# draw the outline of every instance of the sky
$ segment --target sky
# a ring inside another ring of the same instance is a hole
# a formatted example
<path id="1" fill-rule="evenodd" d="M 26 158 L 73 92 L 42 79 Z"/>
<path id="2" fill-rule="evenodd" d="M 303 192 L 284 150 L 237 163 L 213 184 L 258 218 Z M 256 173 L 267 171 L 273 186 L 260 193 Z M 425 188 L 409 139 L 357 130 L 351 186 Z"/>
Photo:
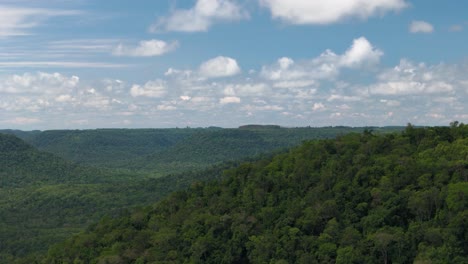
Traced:
<path id="1" fill-rule="evenodd" d="M 453 121 L 468 123 L 468 1 L 452 0 L 160 0 L 43 0 L 0 0 L 0 128 L 29 130 L 64 129 L 203 127 L 213 126 L 232 127 L 248 124 L 275 124 L 289 127 L 351 126 L 446 125 Z"/>

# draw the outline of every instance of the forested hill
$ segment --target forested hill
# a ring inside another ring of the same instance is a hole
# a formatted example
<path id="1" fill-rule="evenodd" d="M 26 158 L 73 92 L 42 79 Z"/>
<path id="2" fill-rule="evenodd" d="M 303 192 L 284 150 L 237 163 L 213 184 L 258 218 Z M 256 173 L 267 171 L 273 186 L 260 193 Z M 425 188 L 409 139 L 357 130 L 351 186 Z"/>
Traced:
<path id="1" fill-rule="evenodd" d="M 309 141 L 285 154 L 278 155 L 271 159 L 245 164 L 226 173 L 221 182 L 194 184 L 190 190 L 176 193 L 151 208 L 142 209 L 117 218 L 106 217 L 85 232 L 50 249 L 45 263 L 284 263 L 468 263 L 468 125 L 454 123 L 451 127 L 417 128 L 408 126 L 402 134 L 374 135 L 368 131 L 362 134 L 351 134 L 332 140 Z"/>
<path id="2" fill-rule="evenodd" d="M 97 169 L 87 169 L 71 163 L 49 153 L 39 151 L 22 140 L 12 135 L 0 134 L 0 188 L 9 187 L 23 187 L 29 185 L 40 183 L 75 183 L 87 181 L 88 182 L 96 182 L 105 180 L 105 177 L 98 177 L 104 175 L 97 173 Z"/>
<path id="3" fill-rule="evenodd" d="M 151 204 L 166 196 L 173 191 L 187 188 L 192 181 L 199 180 L 215 179 L 220 176 L 220 171 L 228 165 L 211 168 L 203 172 L 186 172 L 182 175 L 175 175 L 154 179 L 149 179 L 137 174 L 130 174 L 111 172 L 101 169 L 85 167 L 65 160 L 47 152 L 42 152 L 20 139 L 12 135 L 0 134 L 0 263 L 22 263 L 26 264 L 33 263 L 37 255 L 43 255 L 46 251 L 48 246 L 63 240 L 80 231 L 106 214 L 113 214 L 131 207 Z"/>
<path id="4" fill-rule="evenodd" d="M 79 164 L 110 168 L 139 170 L 160 174 L 164 174 L 204 168 L 210 165 L 227 161 L 242 159 L 284 148 L 295 146 L 306 140 L 321 138 L 333 138 L 340 135 L 352 132 L 362 132 L 367 128 L 361 127 L 356 128 L 348 127 L 299 128 L 283 128 L 276 126 L 247 125 L 238 129 L 206 128 L 140 129 L 109 129 L 32 131 L 28 132 L 13 130 L 0 130 L 2 132 L 16 135 L 41 150 L 46 151 Z M 373 128 L 378 132 L 401 131 L 402 127 Z"/>
<path id="5" fill-rule="evenodd" d="M 335 127 L 311 128 L 282 128 L 278 126 L 266 126 L 250 125 L 236 129 L 214 129 L 201 130 L 181 141 L 163 151 L 136 160 L 132 160 L 126 167 L 130 167 L 136 169 L 143 169 L 147 171 L 179 171 L 199 169 L 214 164 L 226 161 L 231 161 L 254 157 L 259 155 L 292 147 L 298 145 L 305 140 L 316 139 L 335 138 L 336 136 L 354 132 L 362 132 L 367 128 Z M 376 131 L 385 133 L 396 129 L 400 130 L 403 128 L 376 128 Z"/>
<path id="6" fill-rule="evenodd" d="M 188 137 L 197 131 L 197 129 L 97 129 L 95 130 L 64 130 L 32 131 L 28 132 L 13 130 L 5 130 L 2 132 L 13 134 L 21 138 L 41 150 L 49 152 L 68 160 L 76 162 L 81 164 L 105 167 L 117 167 L 129 160 L 161 151 Z"/>

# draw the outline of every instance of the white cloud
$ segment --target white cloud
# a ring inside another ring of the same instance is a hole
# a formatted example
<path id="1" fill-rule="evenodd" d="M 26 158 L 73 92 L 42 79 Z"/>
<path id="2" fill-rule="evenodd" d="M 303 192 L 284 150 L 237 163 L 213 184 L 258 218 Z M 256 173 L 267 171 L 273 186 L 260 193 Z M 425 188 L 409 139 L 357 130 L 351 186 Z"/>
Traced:
<path id="1" fill-rule="evenodd" d="M 385 104 L 386 105 L 390 107 L 397 107 L 401 105 L 402 104 L 398 101 L 394 100 L 381 99 L 380 102 Z"/>
<path id="2" fill-rule="evenodd" d="M 218 56 L 205 62 L 200 65 L 199 69 L 199 73 L 202 77 L 209 78 L 230 77 L 239 74 L 241 70 L 236 60 L 232 58 L 222 56 Z"/>
<path id="3" fill-rule="evenodd" d="M 338 54 L 328 50 L 313 58 L 304 60 L 285 57 L 279 59 L 271 65 L 266 65 L 252 73 L 224 79 L 213 79 L 201 74 L 202 65 L 198 69 L 178 70 L 170 67 L 162 78 L 147 82 L 129 83 L 124 79 L 86 80 L 70 74 L 56 73 L 28 73 L 20 75 L 0 75 L 0 125 L 6 127 L 18 127 L 32 129 L 62 128 L 66 126 L 73 128 L 112 126 L 123 126 L 122 120 L 130 121 L 132 127 L 145 126 L 179 126 L 186 124 L 201 126 L 214 124 L 224 126 L 258 122 L 275 123 L 288 126 L 307 125 L 364 125 L 403 125 L 409 122 L 421 124 L 447 124 L 451 120 L 461 120 L 467 110 L 464 102 L 468 99 L 468 81 L 466 77 L 468 64 L 439 64 L 433 65 L 402 60 L 395 68 L 383 68 L 377 64 L 383 53 L 363 38 L 357 38 L 349 48 Z M 212 65 L 224 65 L 211 68 L 211 72 L 217 72 L 216 76 L 226 76 L 234 67 L 228 67 L 226 61 Z M 34 119 L 39 116 L 43 122 L 27 124 L 27 120 L 18 119 L 17 124 L 4 122 L 18 117 Z M 361 72 L 361 67 L 375 65 L 371 71 Z M 86 124 L 73 124 L 71 120 L 87 120 Z M 117 116 L 120 121 L 106 121 L 109 116 Z M 346 75 L 340 73 L 346 69 Z"/>
<path id="4" fill-rule="evenodd" d="M 294 88 L 300 88 L 316 86 L 317 84 L 317 82 L 313 80 L 298 80 L 296 81 L 282 81 L 274 83 L 273 87 L 278 88 L 287 88 L 285 89 Z"/>
<path id="5" fill-rule="evenodd" d="M 159 18 L 150 28 L 150 32 L 169 31 L 176 31 L 189 32 L 206 31 L 215 23 L 225 21 L 234 21 L 243 19 L 249 16 L 247 14 L 235 1 L 229 0 L 197 0 L 195 6 L 190 9 L 184 10 L 176 9 L 168 16 Z"/>
<path id="6" fill-rule="evenodd" d="M 167 93 L 166 82 L 162 80 L 156 80 L 154 81 L 150 81 L 146 83 L 142 86 L 135 84 L 131 87 L 130 92 L 130 94 L 134 97 L 144 97 L 159 98 L 165 96 Z"/>
<path id="7" fill-rule="evenodd" d="M 177 110 L 177 107 L 176 107 L 172 105 L 158 105 L 157 108 L 157 110 L 164 111 L 172 111 Z"/>
<path id="8" fill-rule="evenodd" d="M 324 110 L 325 108 L 325 107 L 323 103 L 314 103 L 313 107 L 312 108 L 313 111 L 317 111 Z"/>
<path id="9" fill-rule="evenodd" d="M 73 100 L 72 96 L 67 94 L 65 95 L 60 95 L 55 98 L 55 101 L 63 103 L 69 102 Z"/>
<path id="10" fill-rule="evenodd" d="M 261 111 L 283 111 L 285 108 L 281 106 L 275 105 L 260 105 L 262 106 L 256 105 L 247 105 L 242 108 L 242 109 L 249 112 L 249 113 Z"/>
<path id="11" fill-rule="evenodd" d="M 279 19 L 288 23 L 295 24 L 329 24 L 338 22 L 346 19 L 353 18 L 367 19 L 372 16 L 381 15 L 390 11 L 398 11 L 407 7 L 407 3 L 403 0 L 339 0 L 317 1 L 291 0 L 259 0 L 260 4 L 270 9 L 273 18 Z"/>
<path id="12" fill-rule="evenodd" d="M 120 56 L 146 57 L 155 56 L 159 56 L 172 51 L 176 49 L 180 45 L 176 41 L 169 43 L 161 40 L 151 39 L 153 40 L 140 41 L 136 47 L 130 47 L 120 44 L 113 50 L 113 55 Z"/>
<path id="13" fill-rule="evenodd" d="M 239 104 L 241 101 L 242 100 L 238 97 L 232 96 L 228 96 L 230 97 L 224 97 L 220 99 L 220 104 L 234 104 L 232 103 Z"/>
<path id="14" fill-rule="evenodd" d="M 311 86 L 316 84 L 318 80 L 326 79 L 330 80 L 337 77 L 341 68 L 354 68 L 375 65 L 379 62 L 383 52 L 376 48 L 363 36 L 354 40 L 352 45 L 343 55 L 338 55 L 330 50 L 327 50 L 317 57 L 297 63 L 290 58 L 285 57 L 281 58 L 273 65 L 262 67 L 260 75 L 264 78 L 275 82 L 274 87 L 285 88 L 298 88 Z"/>
<path id="15" fill-rule="evenodd" d="M 81 14 L 81 11 L 71 10 L 59 10 L 39 8 L 28 8 L 0 5 L 0 37 L 7 37 L 27 35 L 32 34 L 28 31 L 31 29 L 40 26 L 44 21 L 53 17 L 64 16 L 72 16 Z"/>
<path id="16" fill-rule="evenodd" d="M 224 94 L 229 95 L 251 96 L 255 96 L 260 97 L 265 95 L 269 90 L 268 86 L 264 83 L 256 83 L 254 84 L 230 84 L 226 86 L 224 90 Z"/>
<path id="17" fill-rule="evenodd" d="M 41 72 L 34 74 L 26 73 L 22 75 L 13 75 L 6 78 L 0 81 L 0 92 L 12 94 L 57 94 L 63 92 L 69 92 L 79 84 L 79 77 L 75 76 L 67 77 L 61 74 L 57 73 L 48 73 Z"/>
<path id="18" fill-rule="evenodd" d="M 341 65 L 348 67 L 355 67 L 360 66 L 364 64 L 373 65 L 377 64 L 379 62 L 380 58 L 383 54 L 383 52 L 373 47 L 371 43 L 364 37 L 359 38 L 354 40 L 352 45 L 341 58 Z"/>
<path id="19" fill-rule="evenodd" d="M 391 82 L 380 83 L 375 85 L 370 88 L 370 92 L 373 94 L 388 95 L 396 95 L 417 94 L 421 94 L 444 93 L 453 91 L 453 86 L 450 84 L 444 82 L 428 83 L 412 81 L 389 81 Z"/>
<path id="20" fill-rule="evenodd" d="M 454 91 L 456 85 L 453 79 L 455 69 L 451 69 L 444 65 L 440 65 L 429 67 L 422 63 L 416 65 L 408 60 L 401 60 L 400 64 L 392 69 L 386 70 L 384 71 L 378 76 L 379 82 L 369 87 L 370 94 L 391 95 L 427 94 L 446 93 L 450 93 Z"/>
<path id="21" fill-rule="evenodd" d="M 327 101 L 331 102 L 335 101 L 348 102 L 355 102 L 360 101 L 363 99 L 359 96 L 351 96 L 339 94 L 331 94 L 327 99 Z"/>
<path id="22" fill-rule="evenodd" d="M 434 31 L 434 27 L 429 23 L 424 21 L 412 21 L 409 27 L 409 31 L 412 33 L 431 33 Z"/>

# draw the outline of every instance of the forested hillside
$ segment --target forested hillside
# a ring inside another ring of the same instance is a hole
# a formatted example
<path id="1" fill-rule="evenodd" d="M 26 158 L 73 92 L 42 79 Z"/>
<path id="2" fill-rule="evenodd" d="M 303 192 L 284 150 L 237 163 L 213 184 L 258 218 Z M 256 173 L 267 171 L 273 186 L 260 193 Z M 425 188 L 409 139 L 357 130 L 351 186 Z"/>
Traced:
<path id="1" fill-rule="evenodd" d="M 335 127 L 313 128 L 283 128 L 276 126 L 249 125 L 234 129 L 225 129 L 213 127 L 208 128 L 142 129 L 113 129 L 33 131 L 27 132 L 15 130 L 3 130 L 2 132 L 16 135 L 39 149 L 80 164 L 123 170 L 139 171 L 153 177 L 173 173 L 205 168 L 219 163 L 247 158 L 298 145 L 305 140 L 324 138 L 331 138 L 351 132 L 361 132 L 367 128 Z M 373 129 L 380 132 L 400 131 L 403 127 L 383 127 Z"/>
<path id="2" fill-rule="evenodd" d="M 63 159 L 55 156 L 51 154 L 39 151 L 30 145 L 15 136 L 0 134 L 0 188 L 11 187 L 16 187 L 44 183 L 60 183 L 99 182 L 106 181 L 106 175 L 103 175 L 101 171 L 96 169 L 85 169 Z"/>
<path id="3" fill-rule="evenodd" d="M 268 151 L 277 150 L 297 143 L 306 138 L 326 138 L 352 131 L 360 131 L 364 128 L 325 128 L 315 129 L 307 128 L 287 129 L 256 126 L 240 129 L 222 129 L 218 128 L 198 129 L 152 129 L 130 130 L 120 129 L 86 130 L 33 131 L 29 132 L 9 130 L 3 132 L 23 137 L 49 153 L 39 150 L 16 137 L 1 134 L 0 163 L 0 262 L 11 262 L 18 257 L 30 256 L 44 252 L 50 244 L 62 240 L 79 231 L 105 214 L 115 214 L 125 209 L 154 203 L 173 191 L 187 188 L 192 182 L 214 179 L 220 176 L 222 170 L 247 157 L 258 156 Z M 79 165 L 50 153 L 52 152 L 80 163 Z M 144 173 L 135 173 L 143 168 Z M 115 169 L 107 170 L 108 165 Z M 154 179 L 155 175 L 164 177 Z M 28 258 L 22 263 L 29 263 Z M 96 165 L 88 167 L 82 165 Z M 124 170 L 115 170 L 119 167 Z M 145 158 L 137 158 L 141 155 Z"/>
<path id="4" fill-rule="evenodd" d="M 133 159 L 162 151 L 180 141 L 188 137 L 197 131 L 197 129 L 97 129 L 95 130 L 55 130 L 39 132 L 36 131 L 19 133 L 19 131 L 5 131 L 16 135 L 22 138 L 34 146 L 41 150 L 49 152 L 68 160 L 87 165 L 106 167 L 122 167 L 121 164 Z"/>
<path id="5" fill-rule="evenodd" d="M 187 188 L 194 181 L 200 181 L 214 179 L 220 176 L 222 170 L 235 164 L 222 164 L 216 167 L 208 167 L 205 171 L 171 175 L 156 179 L 150 179 L 134 174 L 115 173 L 100 169 L 84 167 L 64 160 L 49 153 L 39 151 L 15 136 L 0 134 L 0 263 L 31 263 L 31 258 L 44 253 L 51 244 L 56 243 L 82 230 L 91 223 L 96 221 L 105 214 L 114 215 L 125 209 L 153 203 L 168 195 L 171 191 Z"/>
<path id="6" fill-rule="evenodd" d="M 175 193 L 152 207 L 143 208 L 119 217 L 105 217 L 82 233 L 50 249 L 44 263 L 315 263 L 468 263 L 468 125 L 453 123 L 451 127 L 417 128 L 410 126 L 401 134 L 374 135 L 369 131 L 341 136 L 335 140 L 315 140 L 273 158 L 244 164 L 226 172 L 221 181 L 194 184 L 189 190 Z"/>

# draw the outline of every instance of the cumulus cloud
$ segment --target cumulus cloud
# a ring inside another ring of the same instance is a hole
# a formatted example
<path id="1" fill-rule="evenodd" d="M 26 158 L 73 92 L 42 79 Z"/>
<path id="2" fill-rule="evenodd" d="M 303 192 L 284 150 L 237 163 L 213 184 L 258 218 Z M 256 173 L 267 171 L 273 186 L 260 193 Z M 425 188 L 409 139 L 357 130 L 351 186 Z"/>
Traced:
<path id="1" fill-rule="evenodd" d="M 169 31 L 194 32 L 203 31 L 207 31 L 214 23 L 226 21 L 234 21 L 246 18 L 249 15 L 235 1 L 229 0 L 197 0 L 195 6 L 190 9 L 183 10 L 179 9 L 174 10 L 170 15 L 159 18 L 150 28 L 150 32 Z"/>
<path id="2" fill-rule="evenodd" d="M 162 105 L 158 105 L 156 109 L 162 111 L 172 111 L 177 110 L 177 107 L 173 105 L 168 104 L 164 104 Z"/>
<path id="3" fill-rule="evenodd" d="M 199 73 L 202 77 L 209 78 L 213 78 L 228 77 L 233 76 L 239 74 L 241 70 L 236 60 L 229 57 L 219 56 L 205 62 L 200 65 L 199 69 Z"/>
<path id="4" fill-rule="evenodd" d="M 330 50 L 327 50 L 317 57 L 312 59 L 296 63 L 293 59 L 285 57 L 281 58 L 273 65 L 263 67 L 260 74 L 264 78 L 275 82 L 274 86 L 280 88 L 297 88 L 308 87 L 316 85 L 318 80 L 330 80 L 336 77 L 342 68 L 356 68 L 369 66 L 378 64 L 383 52 L 376 48 L 363 36 L 354 40 L 352 45 L 343 55 L 338 55 Z"/>
<path id="5" fill-rule="evenodd" d="M 234 104 L 232 103 L 238 104 L 242 101 L 241 100 L 239 97 L 232 96 L 228 96 L 230 97 L 224 97 L 220 99 L 220 103 L 223 104 Z"/>
<path id="6" fill-rule="evenodd" d="M 245 84 L 229 84 L 225 87 L 224 92 L 225 95 L 231 95 L 250 96 L 260 96 L 258 97 L 264 96 L 268 91 L 269 93 L 269 86 L 264 83 L 249 83 Z"/>
<path id="7" fill-rule="evenodd" d="M 270 65 L 265 65 L 253 72 L 240 75 L 240 67 L 234 59 L 221 56 L 207 61 L 194 69 L 181 70 L 170 68 L 159 79 L 133 84 L 122 79 L 86 80 L 74 75 L 41 72 L 18 75 L 0 75 L 0 125 L 4 127 L 39 128 L 51 128 L 50 122 L 27 122 L 39 118 L 43 120 L 56 120 L 55 128 L 63 128 L 64 124 L 72 128 L 112 126 L 142 126 L 221 125 L 230 126 L 234 124 L 266 122 L 292 126 L 311 124 L 315 126 L 330 125 L 363 125 L 363 120 L 370 125 L 401 125 L 409 122 L 421 124 L 444 124 L 457 119 L 464 122 L 467 110 L 465 102 L 468 98 L 468 80 L 466 76 L 468 64 L 429 64 L 412 62 L 404 59 L 393 68 L 385 68 L 378 64 L 383 53 L 364 38 L 356 38 L 349 47 L 339 54 L 328 49 L 314 58 L 304 60 L 282 57 Z M 117 121 L 106 121 L 111 114 L 122 119 Z M 365 78 L 356 78 L 354 73 L 365 74 Z M 240 76 L 229 78 L 219 78 L 236 75 Z M 372 64 L 372 70 L 367 71 Z"/>
<path id="8" fill-rule="evenodd" d="M 158 98 L 162 97 L 167 94 L 166 82 L 162 80 L 156 80 L 154 81 L 150 81 L 146 83 L 142 86 L 135 84 L 131 87 L 130 92 L 130 94 L 134 97 L 145 97 Z"/>
<path id="9" fill-rule="evenodd" d="M 292 0 L 259 0 L 260 4 L 270 10 L 272 17 L 293 24 L 332 24 L 346 19 L 353 18 L 367 19 L 372 16 L 384 14 L 391 11 L 398 11 L 408 6 L 405 0 L 340 0 L 316 1 Z"/>
<path id="10" fill-rule="evenodd" d="M 40 72 L 36 74 L 26 73 L 22 75 L 13 75 L 1 80 L 0 85 L 0 92 L 14 94 L 55 94 L 63 92 L 68 92 L 79 84 L 79 77 L 75 76 L 68 77 L 58 73 L 48 73 Z"/>
<path id="11" fill-rule="evenodd" d="M 412 21 L 409 27 L 409 31 L 412 33 L 432 33 L 434 30 L 434 26 L 429 23 L 425 21 Z"/>
<path id="12" fill-rule="evenodd" d="M 319 102 L 320 103 L 314 103 L 313 107 L 312 108 L 313 111 L 319 111 L 325 109 L 325 108 L 324 104 Z"/>
<path id="13" fill-rule="evenodd" d="M 55 98 L 55 101 L 62 103 L 64 103 L 69 102 L 73 100 L 73 97 L 70 95 L 66 94 L 64 95 L 60 95 Z"/>
<path id="14" fill-rule="evenodd" d="M 413 81 L 389 81 L 391 82 L 379 83 L 371 87 L 371 93 L 375 94 L 388 95 L 398 95 L 413 94 L 436 93 L 442 93 L 449 92 L 453 90 L 453 86 L 444 82 L 428 83 Z"/>
<path id="15" fill-rule="evenodd" d="M 345 52 L 340 59 L 340 64 L 347 67 L 358 67 L 364 65 L 362 64 L 369 65 L 373 65 L 377 64 L 380 60 L 380 58 L 383 54 L 383 52 L 373 47 L 371 43 L 364 37 L 359 38 L 354 40 L 352 45 L 350 49 Z"/>
<path id="16" fill-rule="evenodd" d="M 179 98 L 184 101 L 188 101 L 192 98 L 189 96 L 187 96 L 183 95 L 185 96 L 180 96 Z"/>
<path id="17" fill-rule="evenodd" d="M 113 105 L 117 105 L 120 101 L 112 97 L 111 94 L 106 95 L 101 91 L 106 91 L 105 87 L 94 88 L 88 84 L 83 84 L 80 78 L 74 75 L 68 76 L 58 73 L 51 73 L 40 72 L 36 73 L 26 73 L 22 75 L 13 75 L 0 77 L 0 109 L 5 112 L 24 113 L 26 118 L 28 114 L 41 113 L 46 116 L 51 115 L 49 113 L 61 113 L 65 116 L 71 113 L 78 113 L 99 110 L 103 111 L 111 109 Z"/>
<path id="18" fill-rule="evenodd" d="M 169 43 L 161 40 L 151 39 L 153 40 L 140 41 L 138 45 L 134 47 L 131 47 L 120 44 L 113 50 L 113 55 L 118 56 L 125 56 L 142 57 L 159 56 L 172 51 L 176 49 L 179 45 L 177 41 Z"/>
<path id="19" fill-rule="evenodd" d="M 348 102 L 354 102 L 361 101 L 362 99 L 362 97 L 355 95 L 352 96 L 340 94 L 331 94 L 327 99 L 327 101 L 331 102 L 335 101 Z"/>
<path id="20" fill-rule="evenodd" d="M 453 75 L 452 70 L 442 65 L 429 67 L 422 63 L 417 65 L 407 60 L 402 60 L 399 65 L 392 69 L 383 71 L 378 77 L 380 82 L 373 85 L 369 88 L 369 92 L 373 94 L 388 95 L 430 94 L 443 93 L 450 93 L 454 91 L 454 86 L 453 81 L 450 76 Z"/>

